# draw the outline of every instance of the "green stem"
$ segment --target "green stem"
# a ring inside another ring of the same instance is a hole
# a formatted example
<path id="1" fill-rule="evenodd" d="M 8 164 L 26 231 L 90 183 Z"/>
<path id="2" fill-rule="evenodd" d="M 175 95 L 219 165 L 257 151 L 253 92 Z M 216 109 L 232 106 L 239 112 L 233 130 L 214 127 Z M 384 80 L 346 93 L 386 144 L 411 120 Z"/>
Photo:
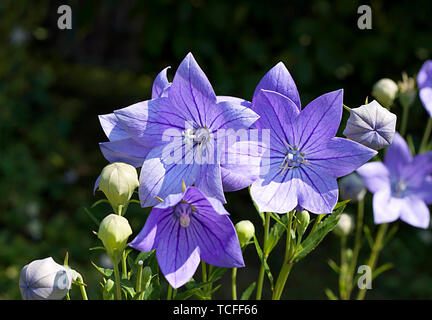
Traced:
<path id="1" fill-rule="evenodd" d="M 292 220 L 294 215 L 294 211 L 289 213 L 289 219 L 286 234 L 286 240 L 285 255 L 284 262 L 275 285 L 274 292 L 272 299 L 275 300 L 280 300 L 282 294 L 287 280 L 293 265 L 292 259 L 295 252 L 295 246 L 292 245 L 291 236 Z"/>
<path id="2" fill-rule="evenodd" d="M 127 279 L 128 278 L 127 276 L 127 272 L 126 255 L 124 250 L 122 253 L 122 268 L 123 278 Z"/>
<path id="3" fill-rule="evenodd" d="M 136 292 L 139 293 L 142 291 L 142 278 L 143 266 L 143 262 L 144 261 L 140 260 L 139 259 L 138 263 L 137 281 L 136 282 Z M 141 297 L 141 294 L 140 295 Z"/>
<path id="4" fill-rule="evenodd" d="M 346 245 L 347 239 L 346 235 L 342 235 L 341 238 L 341 250 L 340 254 L 341 258 L 341 265 L 339 277 L 339 290 L 341 299 L 345 299 L 346 295 L 346 287 L 347 271 L 346 250 Z"/>
<path id="5" fill-rule="evenodd" d="M 122 300 L 121 293 L 120 272 L 119 274 L 119 272 L 118 263 L 114 263 L 114 273 L 115 277 L 116 291 L 117 300 Z"/>
<path id="6" fill-rule="evenodd" d="M 374 268 L 378 258 L 380 252 L 383 246 L 383 241 L 388 228 L 388 224 L 386 222 L 385 224 L 381 224 L 378 230 L 376 238 L 374 242 L 370 256 L 368 260 L 367 265 L 370 267 L 372 275 L 373 275 Z M 363 300 L 365 296 L 366 292 L 366 288 L 362 288 L 364 289 L 360 289 L 359 294 L 358 292 L 357 300 Z"/>
<path id="7" fill-rule="evenodd" d="M 402 120 L 401 125 L 400 132 L 401 136 L 404 136 L 406 132 L 408 119 L 409 112 L 409 108 L 405 108 L 407 107 L 403 108 Z"/>
<path id="8" fill-rule="evenodd" d="M 207 275 L 206 264 L 202 259 L 201 263 L 202 267 L 202 282 L 205 282 L 203 283 L 207 282 Z"/>
<path id="9" fill-rule="evenodd" d="M 361 246 L 362 242 L 362 235 L 364 215 L 364 198 L 358 202 L 357 218 L 356 225 L 356 230 L 354 246 L 352 259 L 349 268 L 347 278 L 347 286 L 345 299 L 349 300 L 352 291 L 354 274 L 357 263 L 357 261 Z"/>
<path id="10" fill-rule="evenodd" d="M 171 285 L 168 284 L 168 289 L 167 300 L 171 300 L 172 298 L 172 289 Z"/>
<path id="11" fill-rule="evenodd" d="M 432 119 L 430 116 L 427 123 L 427 124 L 421 143 L 419 151 L 419 153 L 423 153 L 425 150 L 432 130 Z"/>
<path id="12" fill-rule="evenodd" d="M 79 286 L 80 288 L 80 290 L 83 300 L 88 300 L 87 294 L 86 291 L 84 284 L 83 284 Z"/>
<path id="13" fill-rule="evenodd" d="M 262 261 L 260 269 L 257 283 L 257 287 L 256 300 L 261 300 L 262 295 L 262 291 L 264 279 L 265 271 L 264 263 Z M 270 224 L 270 215 L 267 211 L 265 214 L 264 233 L 264 239 L 263 248 L 266 248 L 266 246 L 268 239 Z M 264 256 L 264 260 L 268 257 Z"/>
<path id="14" fill-rule="evenodd" d="M 236 281 L 237 272 L 237 268 L 233 268 L 232 271 L 232 298 L 233 300 L 237 300 L 237 296 Z"/>

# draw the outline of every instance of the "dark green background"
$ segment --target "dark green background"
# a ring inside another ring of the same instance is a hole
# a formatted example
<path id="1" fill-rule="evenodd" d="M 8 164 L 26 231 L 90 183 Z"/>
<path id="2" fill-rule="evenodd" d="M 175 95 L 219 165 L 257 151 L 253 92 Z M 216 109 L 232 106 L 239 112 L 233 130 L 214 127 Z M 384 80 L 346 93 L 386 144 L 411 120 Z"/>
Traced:
<path id="1" fill-rule="evenodd" d="M 96 116 L 150 98 L 152 79 L 166 66 L 172 65 L 170 76 L 187 53 L 191 51 L 209 78 L 217 94 L 240 96 L 250 100 L 255 87 L 267 70 L 281 60 L 285 63 L 296 81 L 303 105 L 325 92 L 344 88 L 344 103 L 352 107 L 359 106 L 370 93 L 372 85 L 383 76 L 399 81 L 402 70 L 413 76 L 425 60 L 432 57 L 432 1 L 372 1 L 373 30 L 358 30 L 357 25 L 359 1 L 188 1 L 0 1 L 0 299 L 20 299 L 18 287 L 19 270 L 31 260 L 52 256 L 59 264 L 68 250 L 71 265 L 79 270 L 90 285 L 88 289 L 90 298 L 99 298 L 100 289 L 98 283 L 101 279 L 90 265 L 90 259 L 99 264 L 101 253 L 87 249 L 100 244 L 91 231 L 96 227 L 82 209 L 103 196 L 99 192 L 93 197 L 93 183 L 106 162 L 99 151 L 98 142 L 107 141 Z M 372 299 L 432 298 L 432 232 L 419 230 L 401 223 L 399 232 L 381 256 L 380 262 L 394 262 L 395 268 L 376 279 L 367 297 Z M 324 288 L 336 290 L 337 278 L 327 265 L 328 257 L 338 261 L 338 239 L 331 234 L 318 249 L 294 268 L 287 286 L 285 298 L 325 299 Z M 227 195 L 229 211 L 234 222 L 244 219 L 252 219 L 260 230 L 258 219 L 245 190 Z M 428 116 L 417 98 L 411 113 L 408 130 L 418 146 Z M 248 247 L 245 258 L 248 268 L 238 271 L 240 292 L 257 276 L 258 264 L 253 248 Z M 68 3 L 73 9 L 73 30 L 57 29 L 57 7 Z M 141 229 L 148 211 L 133 205 L 127 214 L 135 234 Z M 109 206 L 103 205 L 92 211 L 100 219 L 110 212 Z M 269 262 L 277 270 L 283 252 L 276 252 Z M 215 296 L 224 299 L 231 298 L 227 284 Z M 372 215 L 369 194 L 366 215 L 370 226 Z M 392 111 L 401 116 L 400 107 L 396 105 Z M 79 290 L 73 289 L 72 297 L 79 298 Z M 269 297 L 267 287 L 264 297 Z"/>

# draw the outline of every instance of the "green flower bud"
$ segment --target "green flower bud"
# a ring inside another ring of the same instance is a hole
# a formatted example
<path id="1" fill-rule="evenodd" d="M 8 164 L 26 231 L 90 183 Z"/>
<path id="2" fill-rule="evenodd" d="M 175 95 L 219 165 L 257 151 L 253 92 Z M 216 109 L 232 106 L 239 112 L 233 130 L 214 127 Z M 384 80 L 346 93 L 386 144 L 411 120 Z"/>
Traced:
<path id="1" fill-rule="evenodd" d="M 115 284 L 113 280 L 109 279 L 108 279 L 105 284 L 103 288 L 103 299 L 106 300 L 114 300 L 115 298 L 114 288 Z"/>
<path id="2" fill-rule="evenodd" d="M 415 100 L 417 94 L 417 90 L 415 88 L 415 81 L 412 77 L 408 77 L 405 71 L 402 75 L 402 81 L 398 81 L 399 93 L 399 100 L 401 104 L 404 108 L 408 108 L 412 106 Z"/>
<path id="3" fill-rule="evenodd" d="M 397 95 L 398 91 L 398 87 L 396 83 L 392 80 L 387 78 L 386 78 L 379 80 L 373 87 L 372 91 L 372 95 L 378 100 L 378 102 L 384 106 L 389 109 L 393 103 Z"/>
<path id="4" fill-rule="evenodd" d="M 354 223 L 353 218 L 349 215 L 345 213 L 342 213 L 339 218 L 339 220 L 334 230 L 335 233 L 340 236 L 346 236 L 352 231 L 354 227 Z"/>
<path id="5" fill-rule="evenodd" d="M 255 229 L 253 223 L 248 220 L 242 220 L 235 225 L 235 228 L 237 232 L 239 241 L 241 247 L 244 247 L 254 235 L 255 233 Z"/>
<path id="6" fill-rule="evenodd" d="M 110 214 L 104 218 L 100 224 L 98 234 L 98 238 L 102 241 L 107 252 L 110 257 L 113 261 L 113 263 L 118 263 L 121 256 L 122 251 L 125 249 L 128 238 L 132 233 L 132 231 L 127 219 L 119 215 L 114 214 Z"/>
<path id="7" fill-rule="evenodd" d="M 309 211 L 304 210 L 302 211 L 297 213 L 296 216 L 297 227 L 297 231 L 300 236 L 302 236 L 306 230 L 310 222 L 310 216 L 308 212 Z"/>
<path id="8" fill-rule="evenodd" d="M 118 213 L 120 207 L 126 207 L 134 191 L 139 185 L 138 177 L 136 169 L 132 166 L 128 164 L 119 162 L 115 162 L 106 166 L 102 171 L 100 176 L 99 189 L 104 192 L 105 195 L 112 206 L 115 213 Z"/>

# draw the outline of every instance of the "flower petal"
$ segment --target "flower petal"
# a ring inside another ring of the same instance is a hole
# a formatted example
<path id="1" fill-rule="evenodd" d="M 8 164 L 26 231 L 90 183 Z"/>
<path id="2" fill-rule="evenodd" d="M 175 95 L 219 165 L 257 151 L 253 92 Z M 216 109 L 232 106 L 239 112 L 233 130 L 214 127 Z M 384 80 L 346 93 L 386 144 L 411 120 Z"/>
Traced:
<path id="1" fill-rule="evenodd" d="M 99 143 L 100 148 L 102 153 L 107 160 L 111 162 L 122 162 L 127 163 L 135 167 L 140 167 L 143 163 L 150 150 L 146 147 L 138 143 L 131 138 L 128 139 Z"/>
<path id="2" fill-rule="evenodd" d="M 419 90 L 419 95 L 422 102 L 425 108 L 432 118 L 432 60 L 427 60 L 423 65 L 420 70 L 417 76 L 417 82 Z"/>
<path id="3" fill-rule="evenodd" d="M 163 157 L 163 151 L 164 145 L 153 149 L 149 154 L 143 164 L 140 174 L 139 196 L 142 208 L 157 205 L 158 201 L 155 197 L 157 196 L 163 199 L 169 195 L 182 192 L 182 181 L 184 181 L 187 186 L 191 186 L 195 181 L 198 172 L 197 169 L 197 164 L 193 163 L 189 164 L 185 162 L 185 154 L 180 161 L 168 162 Z"/>
<path id="4" fill-rule="evenodd" d="M 423 200 L 414 195 L 404 198 L 403 206 L 401 210 L 400 218 L 405 222 L 413 226 L 420 228 L 427 229 L 430 223 L 430 213 L 428 208 Z"/>
<path id="5" fill-rule="evenodd" d="M 228 215 L 219 213 L 214 209 L 214 205 L 196 188 L 191 187 L 186 191 L 184 199 L 193 206 L 195 210 L 191 218 L 191 223 L 187 229 L 188 235 L 192 237 L 199 247 L 201 258 L 209 264 L 221 267 L 231 268 L 244 266 L 243 257 L 235 229 Z"/>
<path id="6" fill-rule="evenodd" d="M 383 189 L 390 187 L 390 179 L 389 172 L 386 166 L 381 162 L 371 162 L 365 164 L 357 169 L 357 173 L 362 177 L 367 188 L 370 192 L 375 193 Z"/>
<path id="7" fill-rule="evenodd" d="M 259 117 L 253 110 L 248 107 L 239 104 L 232 101 L 223 101 L 214 105 L 208 112 L 206 116 L 207 122 L 207 127 L 213 130 L 224 129 L 231 129 L 236 130 L 249 128 Z"/>
<path id="8" fill-rule="evenodd" d="M 279 93 L 272 91 L 262 90 L 257 95 L 252 108 L 260 116 L 259 120 L 255 123 L 255 127 L 259 129 L 271 129 L 271 145 L 285 149 L 288 148 L 287 144 L 294 146 L 296 135 L 294 124 L 295 121 L 300 112 L 293 101 Z"/>
<path id="9" fill-rule="evenodd" d="M 422 102 L 426 110 L 429 114 L 430 117 L 432 117 L 432 87 L 427 87 L 419 90 L 419 95 Z"/>
<path id="10" fill-rule="evenodd" d="M 428 176 L 423 180 L 422 184 L 412 189 L 412 193 L 423 200 L 427 204 L 432 204 L 432 177 Z"/>
<path id="11" fill-rule="evenodd" d="M 388 149 L 385 155 L 384 162 L 387 167 L 390 171 L 392 175 L 399 176 L 406 166 L 406 165 L 410 163 L 413 159 L 411 152 L 406 141 L 398 134 L 400 133 L 395 133 L 392 143 Z"/>
<path id="12" fill-rule="evenodd" d="M 104 132 L 110 141 L 122 140 L 125 139 L 130 138 L 129 134 L 122 128 L 117 117 L 113 114 L 115 113 L 109 113 L 111 114 L 99 115 L 99 119 L 100 123 Z"/>
<path id="13" fill-rule="evenodd" d="M 287 169 L 284 171 L 278 167 L 277 163 L 266 176 L 258 178 L 252 185 L 250 190 L 253 201 L 255 202 L 261 212 L 273 212 L 283 214 L 292 210 L 298 205 L 297 196 L 297 190 L 299 183 L 300 173 L 299 169 Z"/>
<path id="14" fill-rule="evenodd" d="M 152 99 L 154 99 L 163 96 L 163 94 L 166 89 L 170 84 L 167 77 L 167 71 L 170 67 L 168 66 L 159 73 L 156 77 L 153 83 L 152 90 Z"/>
<path id="15" fill-rule="evenodd" d="M 146 221 L 145 225 L 136 237 L 132 241 L 129 246 L 137 250 L 144 252 L 148 252 L 156 248 L 160 237 L 165 235 L 160 233 L 167 230 L 167 226 L 173 218 L 173 213 L 172 208 L 168 208 L 162 209 L 154 207 L 152 210 Z"/>
<path id="16" fill-rule="evenodd" d="M 185 127 L 187 120 L 181 116 L 181 112 L 172 105 L 169 99 L 165 97 L 144 101 L 125 108 L 114 111 L 114 113 L 119 120 L 123 128 L 136 140 L 140 143 L 151 148 L 161 145 L 165 143 L 163 137 L 164 133 L 174 129 L 176 132 L 175 136 L 180 136 Z"/>
<path id="17" fill-rule="evenodd" d="M 297 88 L 293 79 L 286 67 L 281 61 L 266 73 L 259 83 L 255 90 L 252 102 L 254 105 L 256 99 L 259 94 L 261 89 L 270 90 L 277 92 L 289 98 L 297 106 L 299 111 L 301 108 L 301 104 L 299 94 Z"/>
<path id="18" fill-rule="evenodd" d="M 251 106 L 251 102 L 248 101 L 241 98 L 230 96 L 217 96 L 217 103 L 224 102 L 229 102 L 233 104 L 244 106 L 250 108 Z"/>
<path id="19" fill-rule="evenodd" d="M 299 172 L 300 180 L 298 184 L 297 190 L 298 204 L 305 209 L 313 213 L 318 214 L 331 213 L 336 205 L 338 197 L 338 187 L 336 179 L 326 173 L 315 168 L 312 168 L 308 166 L 299 166 Z"/>
<path id="20" fill-rule="evenodd" d="M 306 154 L 305 156 L 309 166 L 317 167 L 321 170 L 326 171 L 330 176 L 337 177 L 345 176 L 358 168 L 377 154 L 377 152 L 356 142 L 341 138 L 336 137 L 330 139 L 326 145 L 322 145 L 322 149 L 314 151 L 310 154 Z"/>
<path id="21" fill-rule="evenodd" d="M 226 203 L 226 201 L 223 190 L 221 172 L 221 168 L 219 164 L 201 164 L 196 166 L 198 173 L 196 180 L 195 178 L 195 183 L 196 187 L 200 189 L 206 196 L 214 197 L 221 201 L 221 202 Z"/>
<path id="22" fill-rule="evenodd" d="M 171 219 L 168 223 L 163 237 L 160 237 L 156 250 L 156 255 L 160 268 L 166 279 L 174 289 L 176 289 L 188 282 L 194 274 L 200 262 L 200 250 L 194 238 L 190 236 L 190 230 L 181 226 L 177 219 Z"/>
<path id="23" fill-rule="evenodd" d="M 206 116 L 211 108 L 216 104 L 216 96 L 212 87 L 206 76 L 195 60 L 192 54 L 190 52 L 181 63 L 174 77 L 168 96 L 172 102 L 182 113 L 182 114 L 186 119 L 191 120 L 203 127 L 207 125 Z"/>
<path id="24" fill-rule="evenodd" d="M 343 106 L 343 90 L 341 89 L 323 95 L 317 98 L 307 105 L 300 113 L 295 124 L 296 129 L 295 145 L 298 149 L 307 154 L 308 151 L 312 152 L 316 147 L 334 137 L 337 132 L 341 119 Z"/>
<path id="25" fill-rule="evenodd" d="M 373 197 L 373 204 L 374 220 L 375 224 L 388 223 L 397 220 L 400 216 L 400 211 L 403 205 L 403 200 L 397 198 L 391 197 L 390 188 L 384 188 L 375 193 Z"/>
<path id="26" fill-rule="evenodd" d="M 425 177 L 429 176 L 432 172 L 432 151 L 426 153 L 420 154 L 414 157 L 413 161 L 404 167 L 401 173 L 401 177 L 405 182 L 405 183 L 411 187 L 415 187 L 422 184 L 425 178 Z"/>

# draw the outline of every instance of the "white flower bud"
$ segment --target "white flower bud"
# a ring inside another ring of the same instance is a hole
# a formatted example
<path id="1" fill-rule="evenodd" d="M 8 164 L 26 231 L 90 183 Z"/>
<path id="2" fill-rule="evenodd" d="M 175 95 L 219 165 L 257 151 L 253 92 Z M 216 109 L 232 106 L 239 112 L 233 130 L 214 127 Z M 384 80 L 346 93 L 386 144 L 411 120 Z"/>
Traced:
<path id="1" fill-rule="evenodd" d="M 99 189 L 103 191 L 113 208 L 115 213 L 118 213 L 119 207 L 121 206 L 125 207 L 130 199 L 134 191 L 139 185 L 138 177 L 136 169 L 132 166 L 128 164 L 119 162 L 115 162 L 106 166 L 102 171 L 99 182 Z"/>
<path id="2" fill-rule="evenodd" d="M 346 236 L 352 231 L 354 227 L 354 223 L 353 219 L 350 215 L 343 213 L 340 216 L 339 220 L 334 230 L 335 233 L 341 236 Z"/>
<path id="3" fill-rule="evenodd" d="M 132 233 L 132 231 L 127 219 L 122 216 L 114 214 L 110 214 L 104 218 L 100 224 L 98 234 L 98 238 L 103 242 L 104 246 L 108 254 L 114 261 L 115 264 L 118 260 L 123 250 L 125 249 L 128 238 Z"/>
<path id="4" fill-rule="evenodd" d="M 339 182 L 340 198 L 343 200 L 350 200 L 356 202 L 363 200 L 363 199 L 366 194 L 366 188 L 363 180 L 357 173 L 352 173 L 340 179 Z"/>
<path id="5" fill-rule="evenodd" d="M 397 96 L 398 90 L 398 86 L 393 80 L 386 78 L 380 80 L 374 85 L 372 90 L 372 94 L 381 104 L 387 108 L 390 108 L 394 101 Z"/>
<path id="6" fill-rule="evenodd" d="M 361 107 L 351 109 L 350 114 L 346 127 L 343 133 L 345 136 L 370 148 L 378 150 L 388 146 L 392 143 L 395 131 L 397 118 L 395 114 L 392 113 L 388 110 L 381 106 L 378 102 L 374 100 L 368 104 L 360 106 Z"/>
<path id="7" fill-rule="evenodd" d="M 23 268 L 20 275 L 19 285 L 23 300 L 59 300 L 64 298 L 71 286 L 72 282 L 72 277 L 70 271 L 65 267 L 57 263 L 50 257 L 47 258 L 33 261 L 25 266 Z"/>
<path id="8" fill-rule="evenodd" d="M 239 241 L 241 247 L 245 246 L 254 235 L 255 234 L 255 230 L 254 226 L 251 221 L 247 220 L 242 220 L 235 225 L 235 229 L 236 229 Z"/>

